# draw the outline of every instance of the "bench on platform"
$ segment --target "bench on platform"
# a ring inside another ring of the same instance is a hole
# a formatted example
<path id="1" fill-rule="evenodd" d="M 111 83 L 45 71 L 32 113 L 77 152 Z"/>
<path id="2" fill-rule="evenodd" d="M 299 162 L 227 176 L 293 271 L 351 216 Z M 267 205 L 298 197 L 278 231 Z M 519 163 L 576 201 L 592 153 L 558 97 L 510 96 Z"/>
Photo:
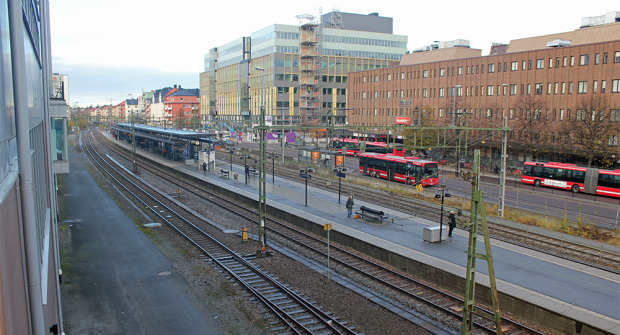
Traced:
<path id="1" fill-rule="evenodd" d="M 360 216 L 369 218 L 377 220 L 381 223 L 385 219 L 389 218 L 389 215 L 384 213 L 383 211 L 376 210 L 365 206 L 361 206 L 359 211 L 356 211 L 356 214 L 360 215 Z"/>
<path id="2" fill-rule="evenodd" d="M 221 169 L 219 172 L 224 178 L 224 176 L 227 178 L 231 177 L 228 175 L 230 175 L 230 171 L 225 169 Z"/>
<path id="3" fill-rule="evenodd" d="M 249 168 L 249 174 L 253 176 L 257 176 L 258 175 L 258 171 L 257 170 L 253 168 Z"/>

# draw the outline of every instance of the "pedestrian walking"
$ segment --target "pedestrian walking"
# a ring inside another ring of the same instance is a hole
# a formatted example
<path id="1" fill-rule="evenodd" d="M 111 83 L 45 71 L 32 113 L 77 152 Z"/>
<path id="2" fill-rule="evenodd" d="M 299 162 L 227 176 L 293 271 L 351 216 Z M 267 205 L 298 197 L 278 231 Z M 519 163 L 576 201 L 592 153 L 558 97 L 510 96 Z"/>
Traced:
<path id="1" fill-rule="evenodd" d="M 452 238 L 452 234 L 453 230 L 456 226 L 455 212 L 453 211 L 451 211 L 448 217 L 449 229 L 448 236 Z"/>
<path id="2" fill-rule="evenodd" d="M 349 196 L 346 203 L 347 213 L 348 213 L 347 216 L 348 217 L 350 218 L 352 215 L 352 211 L 354 204 L 353 195 Z"/>
<path id="3" fill-rule="evenodd" d="M 206 162 L 203 162 L 202 166 L 203 170 L 203 174 L 206 175 L 207 166 Z"/>

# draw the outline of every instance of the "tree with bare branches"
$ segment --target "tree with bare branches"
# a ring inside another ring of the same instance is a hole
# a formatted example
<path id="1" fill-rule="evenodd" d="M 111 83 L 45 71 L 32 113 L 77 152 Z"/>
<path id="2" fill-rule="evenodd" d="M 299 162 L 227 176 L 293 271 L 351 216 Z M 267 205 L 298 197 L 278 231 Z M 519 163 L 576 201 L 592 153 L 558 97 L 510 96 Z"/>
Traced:
<path id="1" fill-rule="evenodd" d="M 514 130 L 516 133 L 516 141 L 523 146 L 525 152 L 530 154 L 533 160 L 536 158 L 541 147 L 547 140 L 542 134 L 547 130 L 550 122 L 547 115 L 543 114 L 543 110 L 545 106 L 544 102 L 538 97 L 530 95 L 523 95 L 518 100 L 514 107 L 518 112 L 515 117 Z"/>
<path id="2" fill-rule="evenodd" d="M 560 133 L 567 139 L 572 147 L 573 152 L 587 158 L 590 167 L 594 159 L 598 157 L 603 158 L 618 152 L 618 137 L 620 134 L 620 110 L 616 107 L 612 107 L 607 99 L 602 96 L 598 95 L 582 99 L 578 104 L 575 116 L 567 122 L 564 122 Z"/>
<path id="3" fill-rule="evenodd" d="M 403 131 L 404 143 L 405 148 L 429 148 L 437 145 L 437 137 L 438 129 L 407 129 Z M 428 104 L 422 108 L 416 108 L 420 114 L 419 117 L 419 127 L 431 127 L 435 126 L 435 121 L 432 114 L 432 109 Z M 416 125 L 418 122 L 417 115 L 414 115 L 413 121 Z"/>

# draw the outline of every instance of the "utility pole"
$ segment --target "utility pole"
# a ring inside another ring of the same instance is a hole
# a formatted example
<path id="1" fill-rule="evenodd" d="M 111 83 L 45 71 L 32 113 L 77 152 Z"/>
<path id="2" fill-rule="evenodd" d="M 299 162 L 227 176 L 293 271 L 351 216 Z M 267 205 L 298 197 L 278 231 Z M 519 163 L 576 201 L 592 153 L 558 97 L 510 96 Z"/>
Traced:
<path id="1" fill-rule="evenodd" d="M 135 117 L 133 107 L 132 110 L 131 116 L 132 134 L 132 167 L 131 171 L 134 173 L 137 173 L 136 149 L 135 126 Z M 133 94 L 129 94 L 131 102 L 133 100 L 132 95 Z M 127 108 L 128 108 L 129 104 L 126 104 Z"/>
<path id="2" fill-rule="evenodd" d="M 509 110 L 508 105 L 508 95 L 506 91 L 509 85 L 507 84 L 502 84 L 505 90 L 504 93 L 506 97 L 505 113 L 503 113 L 503 121 L 502 144 L 501 161 L 500 180 L 500 193 L 498 210 L 499 212 L 499 216 L 503 218 L 505 214 L 505 195 L 506 173 L 507 165 L 506 167 L 507 155 L 507 122 Z"/>
<path id="3" fill-rule="evenodd" d="M 485 215 L 485 206 L 483 198 L 483 192 L 479 189 L 480 175 L 480 149 L 474 150 L 474 162 L 471 176 L 472 180 L 471 222 L 468 223 L 469 229 L 469 236 L 467 264 L 462 328 L 461 335 L 472 334 L 474 316 L 480 316 L 480 312 L 475 310 L 475 289 L 476 259 L 479 258 L 487 261 L 492 304 L 493 306 L 493 318 L 496 328 L 496 334 L 502 334 L 499 305 L 491 251 L 491 246 L 489 236 L 489 232 Z M 482 223 L 483 235 L 486 254 L 477 253 L 478 223 L 480 219 Z"/>

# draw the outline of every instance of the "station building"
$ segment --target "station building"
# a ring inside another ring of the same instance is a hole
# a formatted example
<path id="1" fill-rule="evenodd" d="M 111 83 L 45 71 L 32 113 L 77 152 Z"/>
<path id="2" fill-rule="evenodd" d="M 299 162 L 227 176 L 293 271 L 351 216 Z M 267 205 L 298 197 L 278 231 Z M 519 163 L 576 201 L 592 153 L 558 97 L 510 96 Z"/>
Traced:
<path id="1" fill-rule="evenodd" d="M 48 1 L 9 0 L 0 2 L 0 100 L 0 334 L 59 334 L 63 332 L 59 285 L 60 263 L 58 241 L 56 181 L 57 173 L 68 172 L 68 163 L 66 134 L 67 108 L 63 85 L 53 85 L 51 61 Z"/>
<path id="2" fill-rule="evenodd" d="M 503 128 L 503 116 L 508 117 L 509 138 L 508 143 L 515 153 L 508 160 L 521 161 L 532 158 L 526 147 L 533 144 L 539 148 L 539 159 L 558 160 L 557 154 L 568 147 L 571 141 L 563 136 L 562 131 L 564 123 L 579 121 L 587 116 L 581 109 L 585 100 L 601 97 L 607 104 L 606 117 L 615 129 L 599 141 L 608 143 L 608 156 L 618 158 L 618 140 L 620 130 L 620 12 L 612 12 L 601 17 L 583 18 L 581 28 L 568 32 L 513 40 L 508 44 L 494 44 L 489 55 L 482 57 L 480 49 L 471 49 L 467 40 L 456 40 L 421 48 L 403 56 L 398 66 L 349 73 L 348 88 L 348 125 L 372 128 L 416 123 L 418 113 L 423 110 L 435 126 L 457 125 L 486 128 Z M 485 156 L 499 158 L 501 134 L 492 135 L 488 130 L 468 130 L 470 147 L 481 147 Z"/>
<path id="3" fill-rule="evenodd" d="M 371 69 L 385 68 L 398 62 L 407 49 L 407 36 L 393 35 L 393 18 L 382 17 L 375 13 L 364 15 L 334 11 L 320 16 L 318 20 L 312 15 L 298 15 L 300 25 L 288 25 L 274 24 L 228 43 L 211 49 L 204 59 L 204 72 L 200 74 L 200 113 L 204 121 L 221 120 L 236 128 L 242 128 L 256 122 L 262 105 L 265 109 L 268 124 L 278 125 L 325 121 L 327 113 L 333 116 L 334 123 L 345 124 L 347 111 L 347 84 L 349 72 Z"/>

